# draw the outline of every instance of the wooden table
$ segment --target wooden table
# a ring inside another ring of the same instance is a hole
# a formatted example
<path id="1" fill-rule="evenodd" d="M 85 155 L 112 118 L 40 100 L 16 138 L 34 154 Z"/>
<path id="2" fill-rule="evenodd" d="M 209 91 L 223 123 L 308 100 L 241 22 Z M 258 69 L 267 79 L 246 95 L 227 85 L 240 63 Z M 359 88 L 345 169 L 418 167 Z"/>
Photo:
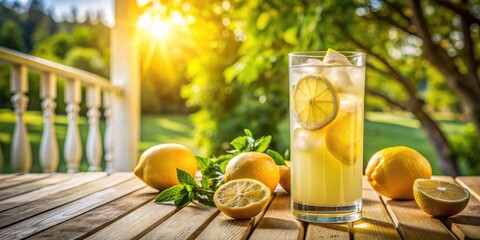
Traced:
<path id="1" fill-rule="evenodd" d="M 393 201 L 378 195 L 364 181 L 363 198 L 363 219 L 349 224 L 312 224 L 302 223 L 294 219 L 290 212 L 290 196 L 280 188 L 277 189 L 267 210 L 255 218 L 241 221 L 228 218 L 215 208 L 192 204 L 180 210 L 171 205 L 153 203 L 153 199 L 159 193 L 144 184 L 130 173 L 116 173 L 109 176 L 105 173 L 89 173 L 67 174 L 57 173 L 55 174 L 26 174 L 20 175 L 8 174 L 0 175 L 0 239 L 44 238 L 53 239 L 72 239 L 76 238 L 103 239 L 244 239 L 402 239 L 480 239 L 480 176 L 451 178 L 438 176 L 434 178 L 457 182 L 471 191 L 472 197 L 466 209 L 458 215 L 445 219 L 433 218 L 422 212 L 413 201 Z"/>

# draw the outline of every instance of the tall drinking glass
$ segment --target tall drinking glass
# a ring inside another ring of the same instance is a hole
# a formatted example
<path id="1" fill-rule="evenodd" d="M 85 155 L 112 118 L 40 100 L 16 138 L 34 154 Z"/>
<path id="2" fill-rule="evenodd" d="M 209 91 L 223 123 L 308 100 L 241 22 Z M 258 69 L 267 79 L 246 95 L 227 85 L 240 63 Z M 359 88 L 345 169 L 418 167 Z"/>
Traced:
<path id="1" fill-rule="evenodd" d="M 289 54 L 290 121 L 291 167 L 291 189 L 292 211 L 296 218 L 304 221 L 319 222 L 349 222 L 361 219 L 364 112 L 365 74 L 365 54 L 360 52 L 338 52 L 329 50 L 328 52 L 301 52 Z"/>

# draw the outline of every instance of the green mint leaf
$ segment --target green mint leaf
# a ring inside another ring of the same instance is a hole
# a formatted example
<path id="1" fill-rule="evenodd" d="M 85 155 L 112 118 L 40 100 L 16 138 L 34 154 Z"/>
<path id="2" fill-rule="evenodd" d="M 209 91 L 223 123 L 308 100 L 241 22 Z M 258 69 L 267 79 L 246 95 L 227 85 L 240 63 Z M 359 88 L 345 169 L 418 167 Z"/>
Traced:
<path id="1" fill-rule="evenodd" d="M 215 207 L 215 204 L 213 200 L 213 196 L 205 193 L 199 192 L 197 192 L 197 201 L 202 204 L 209 206 L 211 206 Z"/>
<path id="2" fill-rule="evenodd" d="M 254 150 L 258 152 L 265 152 L 270 144 L 272 139 L 271 135 L 267 135 L 269 136 L 264 136 L 259 139 L 255 141 L 254 146 L 255 149 Z"/>
<path id="3" fill-rule="evenodd" d="M 202 174 L 201 185 L 202 188 L 206 188 L 210 187 L 210 180 L 208 176 Z"/>
<path id="4" fill-rule="evenodd" d="M 225 169 L 228 164 L 233 157 L 232 153 L 227 155 L 223 155 L 217 158 L 215 162 L 216 165 L 219 166 L 219 171 L 223 174 L 225 171 Z"/>
<path id="5" fill-rule="evenodd" d="M 244 151 L 248 146 L 247 137 L 245 136 L 241 136 L 232 140 L 230 143 L 236 150 L 240 151 Z"/>
<path id="6" fill-rule="evenodd" d="M 199 164 L 201 171 L 202 171 L 212 164 L 213 163 L 211 159 L 207 157 L 196 156 L 196 158 Z"/>
<path id="7" fill-rule="evenodd" d="M 254 138 L 253 137 L 253 136 L 252 132 L 248 129 L 244 129 L 244 131 L 246 135 L 246 136 Z"/>
<path id="8" fill-rule="evenodd" d="M 183 185 L 189 185 L 194 187 L 198 187 L 198 185 L 196 182 L 195 178 L 188 173 L 182 170 L 177 168 L 177 177 L 179 182 Z"/>
<path id="9" fill-rule="evenodd" d="M 274 160 L 277 165 L 286 165 L 283 157 L 277 152 L 273 150 L 268 149 L 265 153 L 270 156 Z"/>
<path id="10" fill-rule="evenodd" d="M 189 203 L 193 200 L 189 198 L 189 192 L 184 188 L 177 194 L 174 200 L 174 203 L 177 208 L 182 208 L 189 204 Z"/>
<path id="11" fill-rule="evenodd" d="M 247 139 L 247 149 L 244 151 L 254 151 L 255 149 L 255 139 L 252 137 L 248 136 L 246 137 Z"/>
<path id="12" fill-rule="evenodd" d="M 177 186 L 173 186 L 161 192 L 156 198 L 154 202 L 165 202 L 175 200 L 176 197 L 180 191 L 184 189 L 184 186 L 182 185 L 175 185 Z"/>

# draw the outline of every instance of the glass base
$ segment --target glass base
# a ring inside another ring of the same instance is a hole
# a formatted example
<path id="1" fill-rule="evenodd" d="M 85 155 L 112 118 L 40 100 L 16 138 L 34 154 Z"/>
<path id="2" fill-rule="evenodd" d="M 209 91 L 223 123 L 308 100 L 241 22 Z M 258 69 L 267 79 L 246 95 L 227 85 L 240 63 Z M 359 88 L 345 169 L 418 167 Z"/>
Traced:
<path id="1" fill-rule="evenodd" d="M 361 200 L 354 203 L 355 204 L 344 206 L 321 206 L 307 205 L 302 203 L 296 202 L 292 202 L 292 213 L 298 220 L 310 222 L 327 223 L 341 223 L 350 222 L 358 220 L 362 217 L 361 212 Z"/>

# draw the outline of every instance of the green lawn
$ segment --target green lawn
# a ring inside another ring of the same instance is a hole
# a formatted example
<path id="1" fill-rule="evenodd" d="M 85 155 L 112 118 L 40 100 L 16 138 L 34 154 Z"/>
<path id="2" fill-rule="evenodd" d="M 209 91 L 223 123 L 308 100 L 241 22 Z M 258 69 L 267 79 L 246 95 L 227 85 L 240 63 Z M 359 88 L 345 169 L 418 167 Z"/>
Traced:
<path id="1" fill-rule="evenodd" d="M 402 145 L 411 147 L 417 150 L 421 153 L 430 161 L 433 168 L 434 174 L 441 174 L 433 150 L 420 127 L 418 121 L 405 114 L 392 114 L 372 112 L 366 113 L 365 130 L 364 159 L 365 166 L 371 156 L 377 151 L 385 147 Z M 141 139 L 139 152 L 142 152 L 149 147 L 159 143 L 173 142 L 182 144 L 191 149 L 194 153 L 198 154 L 199 152 L 192 140 L 193 127 L 187 116 L 175 116 L 164 115 L 160 116 L 142 116 L 141 123 Z M 41 172 L 38 160 L 38 150 L 40 143 L 43 119 L 40 112 L 29 112 L 26 116 L 27 126 L 32 148 L 32 172 Z M 11 172 L 10 165 L 7 160 L 10 152 L 10 143 L 15 119 L 15 115 L 8 109 L 0 109 L 0 144 L 5 159 L 3 168 L 3 172 Z M 66 166 L 63 160 L 63 145 L 67 129 L 67 120 L 65 116 L 57 116 L 55 120 L 57 137 L 59 145 L 60 155 L 60 163 L 57 171 L 63 172 L 66 171 Z M 448 121 L 441 121 L 441 127 L 446 130 L 449 134 L 455 134 L 461 131 L 465 124 L 457 121 Z M 82 142 L 84 146 L 87 138 L 88 124 L 85 118 L 81 118 L 79 122 Z M 86 171 L 88 167 L 86 157 L 83 156 L 81 164 L 81 171 Z M 100 129 L 104 129 L 103 123 Z M 104 167 L 103 161 L 101 166 Z"/>

